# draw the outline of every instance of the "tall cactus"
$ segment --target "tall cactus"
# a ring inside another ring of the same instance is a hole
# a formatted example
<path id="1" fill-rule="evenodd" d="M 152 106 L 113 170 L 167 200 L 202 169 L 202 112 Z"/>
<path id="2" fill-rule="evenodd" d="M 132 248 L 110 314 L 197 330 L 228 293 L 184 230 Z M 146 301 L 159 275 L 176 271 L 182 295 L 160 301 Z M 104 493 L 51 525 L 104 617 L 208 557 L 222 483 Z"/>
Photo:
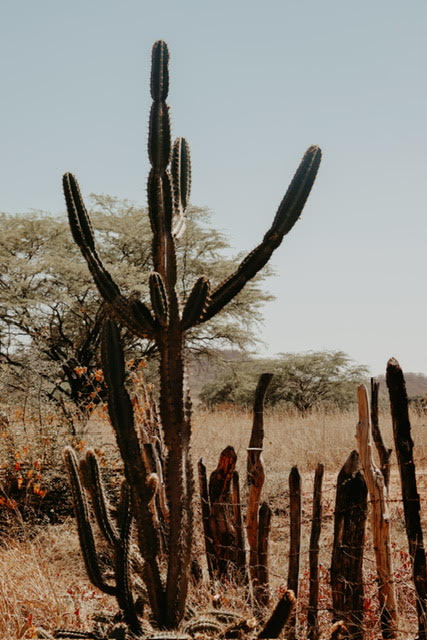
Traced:
<path id="1" fill-rule="evenodd" d="M 147 506 L 147 475 L 140 459 L 140 448 L 131 415 L 131 408 L 123 383 L 123 360 L 117 328 L 112 320 L 106 323 L 103 344 L 104 369 L 109 389 L 110 414 L 125 464 L 126 478 L 131 488 L 132 506 L 142 555 L 146 564 L 145 578 L 154 616 L 165 627 L 176 627 L 184 615 L 189 573 L 192 538 L 192 495 L 194 487 L 190 454 L 191 418 L 191 404 L 185 377 L 184 354 L 185 334 L 191 328 L 212 318 L 230 302 L 266 263 L 300 216 L 316 176 L 321 157 L 320 149 L 314 145 L 307 150 L 268 230 L 260 244 L 241 262 L 236 271 L 212 290 L 207 277 L 198 278 L 185 303 L 180 303 L 176 288 L 177 272 L 175 243 L 185 228 L 185 212 L 189 199 L 191 176 L 189 147 L 182 137 L 171 143 L 169 109 L 166 103 L 169 84 L 169 52 L 165 42 L 159 41 L 154 44 L 152 52 L 151 83 L 152 104 L 149 123 L 148 152 L 151 165 L 147 186 L 148 212 L 153 236 L 152 249 L 153 271 L 149 277 L 151 309 L 145 302 L 125 297 L 104 266 L 97 252 L 92 227 L 75 177 L 67 172 L 62 180 L 72 233 L 84 256 L 111 318 L 123 324 L 137 336 L 154 340 L 160 356 L 160 414 L 167 454 L 165 474 L 166 493 L 169 511 L 168 557 L 167 576 L 163 578 L 159 568 L 155 526 Z"/>

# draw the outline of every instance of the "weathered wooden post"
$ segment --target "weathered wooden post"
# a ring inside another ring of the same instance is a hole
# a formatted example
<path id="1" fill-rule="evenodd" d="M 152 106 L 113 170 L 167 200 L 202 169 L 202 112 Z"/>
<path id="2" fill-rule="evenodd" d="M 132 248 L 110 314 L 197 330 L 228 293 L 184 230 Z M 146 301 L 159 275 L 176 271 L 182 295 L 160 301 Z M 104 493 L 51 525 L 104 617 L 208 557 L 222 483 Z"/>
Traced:
<path id="1" fill-rule="evenodd" d="M 259 545 L 258 539 L 259 535 L 259 508 L 261 493 L 265 478 L 262 455 L 264 432 L 264 426 L 263 415 L 265 394 L 272 378 L 272 374 L 268 373 L 263 373 L 259 378 L 255 394 L 255 398 L 253 412 L 253 422 L 251 435 L 249 445 L 247 452 L 247 479 L 249 491 L 246 521 L 246 528 L 250 554 L 249 561 L 250 574 L 254 592 L 254 596 L 257 592 L 259 557 L 258 551 Z"/>
<path id="2" fill-rule="evenodd" d="M 388 504 L 388 495 L 382 472 L 375 464 L 372 453 L 372 443 L 369 401 L 366 386 L 360 385 L 357 391 L 359 414 L 359 421 L 357 425 L 356 435 L 358 443 L 360 457 L 372 505 L 371 512 L 371 521 L 378 579 L 378 596 L 381 615 L 381 623 L 383 639 L 396 638 L 398 622 L 390 540 L 390 522 Z"/>
<path id="3" fill-rule="evenodd" d="M 289 477 L 290 511 L 290 541 L 287 588 L 293 592 L 296 598 L 298 597 L 299 567 L 300 561 L 301 527 L 301 478 L 297 467 L 295 465 L 291 470 Z M 288 640 L 295 640 L 296 634 L 296 606 L 289 619 L 287 630 L 287 636 Z"/>
<path id="4" fill-rule="evenodd" d="M 212 541 L 213 551 L 213 568 L 218 577 L 235 577 L 236 571 L 236 559 L 238 546 L 237 535 L 234 519 L 234 510 L 231 495 L 231 483 L 235 468 L 237 457 L 233 447 L 228 446 L 221 452 L 217 468 L 211 473 L 209 481 L 209 500 L 210 504 L 209 525 L 209 530 Z"/>
<path id="5" fill-rule="evenodd" d="M 405 523 L 410 555 L 413 563 L 413 576 L 417 597 L 418 635 L 419 640 L 426 640 L 427 634 L 426 608 L 427 604 L 427 575 L 426 560 L 420 514 L 420 500 L 417 487 L 415 466 L 413 456 L 413 448 L 414 444 L 411 435 L 411 426 L 409 418 L 407 391 L 402 370 L 396 358 L 391 358 L 387 364 L 386 381 L 389 392 L 395 446 L 400 474 Z"/>
<path id="6" fill-rule="evenodd" d="M 211 536 L 209 524 L 210 508 L 210 504 L 208 491 L 206 467 L 201 457 L 198 462 L 198 466 L 199 488 L 201 504 L 202 518 L 204 537 L 208 571 L 210 579 L 213 579 L 214 569 L 213 562 L 214 562 L 213 555 L 214 557 L 213 542 Z"/>
<path id="7" fill-rule="evenodd" d="M 236 557 L 236 565 L 238 570 L 237 575 L 238 581 L 243 584 L 248 585 L 248 578 L 246 562 L 246 555 L 242 511 L 242 507 L 240 493 L 240 487 L 239 474 L 237 470 L 235 470 L 232 477 L 232 498 L 234 521 L 236 532 L 236 540 L 237 544 Z"/>
<path id="8" fill-rule="evenodd" d="M 312 525 L 311 529 L 309 555 L 309 573 L 310 577 L 309 594 L 309 604 L 307 614 L 307 636 L 309 640 L 318 640 L 319 636 L 318 614 L 319 576 L 319 567 L 318 563 L 319 551 L 319 541 L 321 528 L 322 510 L 322 485 L 324 469 L 324 465 L 319 463 L 316 468 L 314 481 L 313 494 Z"/>
<path id="9" fill-rule="evenodd" d="M 263 502 L 260 507 L 259 512 L 258 548 L 258 563 L 257 578 L 254 590 L 255 600 L 258 606 L 268 606 L 270 601 L 269 586 L 268 551 L 268 547 L 271 523 L 272 511 L 267 503 Z"/>
<path id="10" fill-rule="evenodd" d="M 383 475 L 386 487 L 388 488 L 390 475 L 390 458 L 392 453 L 392 449 L 386 449 L 379 426 L 378 400 L 380 383 L 372 377 L 371 379 L 371 414 L 372 436 L 379 455 L 380 464 L 380 468 Z"/>
<path id="11" fill-rule="evenodd" d="M 367 508 L 367 487 L 360 469 L 360 461 L 358 452 L 353 450 L 338 475 L 337 482 L 334 529 L 334 538 L 331 567 L 331 581 L 334 621 L 343 620 L 347 628 L 350 637 L 354 640 L 363 640 L 363 597 L 364 593 L 362 572 L 364 539 Z"/>

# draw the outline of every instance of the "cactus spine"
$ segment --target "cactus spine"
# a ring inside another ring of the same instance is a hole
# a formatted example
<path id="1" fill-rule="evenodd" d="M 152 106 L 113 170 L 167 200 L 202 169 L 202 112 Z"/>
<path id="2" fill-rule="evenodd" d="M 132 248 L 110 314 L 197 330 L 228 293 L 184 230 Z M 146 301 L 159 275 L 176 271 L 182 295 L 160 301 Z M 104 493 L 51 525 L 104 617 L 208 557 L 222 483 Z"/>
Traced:
<path id="1" fill-rule="evenodd" d="M 160 625 L 169 628 L 177 627 L 184 614 L 189 575 L 192 537 L 192 496 L 194 485 L 190 455 L 191 409 L 184 371 L 184 341 L 186 331 L 216 315 L 232 300 L 266 263 L 300 216 L 316 176 L 321 157 L 320 149 L 314 145 L 308 149 L 279 207 L 271 227 L 261 242 L 241 263 L 235 272 L 211 291 L 207 278 L 198 279 L 184 306 L 180 304 L 176 290 L 177 272 L 175 250 L 175 241 L 183 232 L 185 225 L 185 210 L 189 200 L 191 177 L 189 146 L 182 137 L 171 143 L 169 111 L 166 101 L 169 86 L 168 47 L 162 40 L 154 44 L 152 52 L 151 85 L 152 105 L 149 124 L 148 153 L 151 165 L 147 186 L 148 212 L 153 236 L 152 247 L 153 273 L 150 278 L 151 311 L 145 302 L 126 299 L 102 263 L 97 252 L 92 227 L 76 179 L 69 173 L 65 174 L 63 181 L 66 202 L 73 236 L 87 262 L 98 289 L 105 301 L 111 318 L 125 325 L 138 336 L 154 340 L 160 356 L 160 416 L 167 453 L 165 468 L 165 488 L 169 518 L 167 575 L 165 580 L 160 576 L 158 533 L 149 507 L 150 491 L 140 445 L 133 421 L 131 404 L 124 386 L 124 370 L 118 330 L 112 319 L 106 322 L 102 346 L 104 371 L 109 389 L 109 412 L 124 462 L 126 478 L 130 488 L 132 511 L 136 525 L 140 550 L 145 562 L 144 576 L 154 617 Z"/>

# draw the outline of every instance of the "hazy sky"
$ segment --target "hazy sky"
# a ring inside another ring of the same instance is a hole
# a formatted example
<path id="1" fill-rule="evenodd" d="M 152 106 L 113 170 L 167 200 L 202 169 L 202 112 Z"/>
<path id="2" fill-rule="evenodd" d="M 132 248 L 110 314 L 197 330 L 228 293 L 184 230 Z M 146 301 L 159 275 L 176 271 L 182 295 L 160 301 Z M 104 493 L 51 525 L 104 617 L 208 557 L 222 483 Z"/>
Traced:
<path id="1" fill-rule="evenodd" d="M 64 210 L 60 181 L 63 171 L 72 170 L 79 178 L 84 193 L 107 193 L 145 204 L 147 122 L 150 104 L 148 85 L 151 45 L 157 38 L 167 40 L 171 54 L 171 85 L 169 98 L 174 135 L 184 135 L 191 144 L 193 161 L 192 203 L 210 207 L 214 224 L 225 232 L 235 250 L 252 249 L 268 227 L 304 151 L 312 142 L 322 146 L 323 160 L 317 180 L 301 220 L 272 259 L 277 275 L 267 286 L 278 299 L 267 306 L 262 334 L 268 353 L 341 348 L 374 373 L 384 372 L 387 359 L 394 354 L 406 370 L 427 372 L 427 258 L 426 249 L 427 121 L 426 54 L 427 4 L 425 0 L 335 0 L 238 0 L 146 2 L 142 0 L 0 0 L 1 155 L 0 160 L 0 211 L 25 212 L 32 208 L 59 213 Z"/>

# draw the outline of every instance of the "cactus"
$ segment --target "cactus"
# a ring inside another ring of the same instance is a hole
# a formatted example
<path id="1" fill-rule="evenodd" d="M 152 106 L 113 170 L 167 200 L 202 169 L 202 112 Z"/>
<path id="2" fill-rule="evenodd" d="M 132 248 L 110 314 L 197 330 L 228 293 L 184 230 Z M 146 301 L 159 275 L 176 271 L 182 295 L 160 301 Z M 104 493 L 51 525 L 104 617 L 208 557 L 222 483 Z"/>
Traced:
<path id="1" fill-rule="evenodd" d="M 154 44 L 152 52 L 151 85 L 152 105 L 149 122 L 148 153 L 151 165 L 147 186 L 148 212 L 153 236 L 152 243 L 153 273 L 149 277 L 151 308 L 144 302 L 125 297 L 104 266 L 97 252 L 93 230 L 75 177 L 69 173 L 64 175 L 63 185 L 72 233 L 88 265 L 111 319 L 106 322 L 102 346 L 104 371 L 109 391 L 109 411 L 125 467 L 125 475 L 131 491 L 132 511 L 136 526 L 140 551 L 145 563 L 143 578 L 146 584 L 153 615 L 159 625 L 166 628 L 176 628 L 184 615 L 188 584 L 192 541 L 192 498 L 194 484 L 190 452 L 191 422 L 191 407 L 184 369 L 184 348 L 186 332 L 199 323 L 206 322 L 222 310 L 263 267 L 299 218 L 316 176 L 321 157 L 320 149 L 314 145 L 307 150 L 268 230 L 262 241 L 240 264 L 234 273 L 213 289 L 206 278 L 200 277 L 183 305 L 179 300 L 176 288 L 177 274 L 175 243 L 185 228 L 185 211 L 189 200 L 191 177 L 190 156 L 187 142 L 182 137 L 171 143 L 169 112 L 166 102 L 169 87 L 168 48 L 162 40 Z M 149 507 L 150 490 L 132 415 L 132 408 L 124 384 L 124 369 L 118 329 L 114 322 L 121 323 L 137 336 L 154 340 L 159 353 L 160 399 L 160 416 L 167 453 L 164 478 L 169 519 L 167 547 L 168 555 L 166 579 L 160 572 L 158 532 Z"/>
<path id="2" fill-rule="evenodd" d="M 112 519 L 104 488 L 101 479 L 97 460 L 93 451 L 89 450 L 78 466 L 76 454 L 71 447 L 67 447 L 64 452 L 64 459 L 68 472 L 73 493 L 80 542 L 88 574 L 93 584 L 109 595 L 115 595 L 127 625 L 132 632 L 139 633 L 141 629 L 133 596 L 130 571 L 131 558 L 130 547 L 130 536 L 132 517 L 130 506 L 130 496 L 129 485 L 125 480 L 122 484 L 118 512 L 117 525 Z M 100 530 L 113 551 L 113 563 L 115 579 L 115 585 L 110 584 L 103 574 L 96 550 L 95 541 L 89 515 L 84 486 L 91 497 L 93 507 Z"/>
<path id="3" fill-rule="evenodd" d="M 220 635 L 223 630 L 223 628 L 219 622 L 210 617 L 205 616 L 201 616 L 201 617 L 191 620 L 185 624 L 183 629 L 185 633 L 187 633 L 192 636 L 198 634 L 209 635 L 213 634 L 216 635 Z"/>

